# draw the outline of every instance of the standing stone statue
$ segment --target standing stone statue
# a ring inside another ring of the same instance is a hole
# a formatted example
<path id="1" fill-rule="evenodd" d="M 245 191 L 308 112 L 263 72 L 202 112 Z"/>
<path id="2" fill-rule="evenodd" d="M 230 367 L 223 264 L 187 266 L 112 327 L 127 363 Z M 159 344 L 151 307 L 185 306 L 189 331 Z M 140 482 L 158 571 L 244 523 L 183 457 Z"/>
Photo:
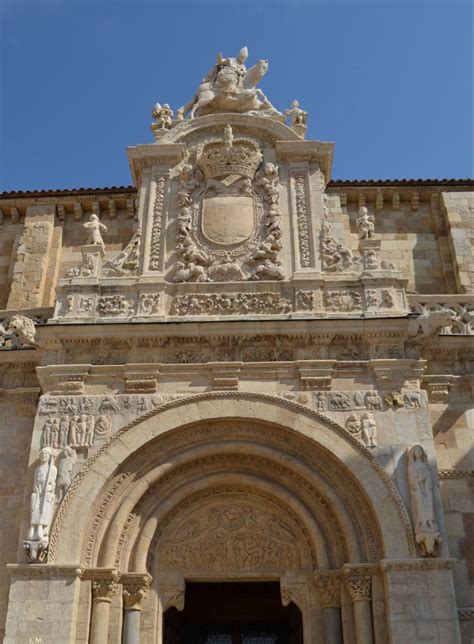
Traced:
<path id="1" fill-rule="evenodd" d="M 431 473 L 424 448 L 417 443 L 409 449 L 407 454 L 408 460 L 408 477 L 411 499 L 411 504 L 415 527 L 415 538 L 423 556 L 434 556 L 437 547 L 442 541 L 434 514 L 433 491 Z"/>
<path id="2" fill-rule="evenodd" d="M 88 221 L 83 224 L 84 228 L 89 231 L 89 239 L 88 243 L 92 245 L 97 245 L 104 246 L 104 242 L 101 235 L 101 230 L 107 233 L 107 227 L 99 221 L 99 217 L 95 214 L 91 214 Z"/>
<path id="3" fill-rule="evenodd" d="M 284 111 L 285 116 L 289 119 L 288 125 L 299 135 L 303 137 L 306 132 L 307 128 L 307 112 L 301 109 L 298 101 L 294 100 L 291 105 L 291 108 Z"/>
<path id="4" fill-rule="evenodd" d="M 36 560 L 41 552 L 46 550 L 49 540 L 49 529 L 54 508 L 55 496 L 55 487 L 57 476 L 57 469 L 53 463 L 53 451 L 50 447 L 45 447 L 40 450 L 39 457 L 39 465 L 35 468 L 33 487 L 31 495 L 30 516 L 30 525 L 27 538 L 25 545 L 31 559 Z"/>
<path id="5" fill-rule="evenodd" d="M 374 217 L 368 214 L 368 209 L 365 207 L 361 207 L 359 210 L 359 217 L 357 221 L 359 232 L 359 240 L 370 239 L 374 237 Z"/>
<path id="6" fill-rule="evenodd" d="M 64 496 L 71 482 L 72 476 L 72 472 L 76 458 L 75 451 L 69 447 L 64 447 L 60 455 L 58 462 L 58 474 L 56 486 L 56 502 L 59 503 Z"/>

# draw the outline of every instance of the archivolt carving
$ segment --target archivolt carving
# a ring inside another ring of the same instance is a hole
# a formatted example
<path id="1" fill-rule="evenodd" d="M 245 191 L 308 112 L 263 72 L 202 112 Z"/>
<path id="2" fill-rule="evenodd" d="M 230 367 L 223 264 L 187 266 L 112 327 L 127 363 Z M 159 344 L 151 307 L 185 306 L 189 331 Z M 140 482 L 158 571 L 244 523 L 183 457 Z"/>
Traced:
<path id="1" fill-rule="evenodd" d="M 88 459 L 72 483 L 67 492 L 55 518 L 51 533 L 48 559 L 50 563 L 54 563 L 57 541 L 67 509 L 80 484 L 99 457 L 125 433 L 147 419 L 171 409 L 194 402 L 209 400 L 216 401 L 227 398 L 232 399 L 237 398 L 241 401 L 267 402 L 280 408 L 289 410 L 332 429 L 345 438 L 360 453 L 369 460 L 380 477 L 384 482 L 390 496 L 397 507 L 401 521 L 404 527 L 407 541 L 411 554 L 415 554 L 416 551 L 409 517 L 404 504 L 395 486 L 389 476 L 378 462 L 364 446 L 346 430 L 333 420 L 318 412 L 310 409 L 299 403 L 267 394 L 240 392 L 223 392 L 209 392 L 171 401 L 154 410 L 148 412 L 122 428 L 100 447 L 97 452 Z M 287 442 L 291 444 L 291 437 L 287 437 Z"/>

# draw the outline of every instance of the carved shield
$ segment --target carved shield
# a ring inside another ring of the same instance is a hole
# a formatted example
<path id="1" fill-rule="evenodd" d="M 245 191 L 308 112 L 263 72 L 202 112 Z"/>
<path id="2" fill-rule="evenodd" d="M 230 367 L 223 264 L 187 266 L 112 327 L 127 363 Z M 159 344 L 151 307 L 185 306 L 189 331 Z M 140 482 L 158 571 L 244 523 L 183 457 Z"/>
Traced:
<path id="1" fill-rule="evenodd" d="M 204 196 L 202 203 L 201 224 L 202 233 L 211 243 L 222 245 L 236 245 L 244 242 L 252 235 L 255 225 L 255 207 L 253 195 L 217 195 L 215 196 Z"/>

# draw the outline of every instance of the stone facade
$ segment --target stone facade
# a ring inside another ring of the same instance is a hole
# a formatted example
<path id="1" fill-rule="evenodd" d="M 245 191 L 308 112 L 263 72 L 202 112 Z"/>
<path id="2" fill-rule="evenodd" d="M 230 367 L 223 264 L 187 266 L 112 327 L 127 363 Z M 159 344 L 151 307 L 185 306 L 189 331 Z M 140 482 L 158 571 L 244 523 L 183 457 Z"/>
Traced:
<path id="1" fill-rule="evenodd" d="M 296 102 L 282 115 L 256 86 L 269 66 L 264 60 L 247 70 L 245 48 L 237 58 L 219 59 L 192 101 L 174 114 L 167 104 L 154 106 L 153 142 L 128 149 L 134 188 L 0 194 L 0 346 L 1 464 L 0 633 L 6 644 L 163 642 L 163 616 L 169 608 L 185 609 L 187 581 L 278 580 L 283 605 L 295 604 L 301 612 L 304 642 L 353 644 L 422 642 L 470 643 L 474 613 L 472 412 L 474 344 L 472 243 L 474 192 L 473 181 L 331 181 L 333 144 L 304 139 L 307 115 Z"/>

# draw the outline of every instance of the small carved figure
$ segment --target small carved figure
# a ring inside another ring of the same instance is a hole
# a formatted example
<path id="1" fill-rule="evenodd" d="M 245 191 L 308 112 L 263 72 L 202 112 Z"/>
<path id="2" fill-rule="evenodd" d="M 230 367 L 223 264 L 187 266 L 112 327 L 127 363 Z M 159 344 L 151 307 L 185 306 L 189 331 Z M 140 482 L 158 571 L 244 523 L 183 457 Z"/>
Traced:
<path id="1" fill-rule="evenodd" d="M 361 425 L 362 437 L 365 443 L 368 448 L 373 448 L 377 446 L 376 437 L 376 426 L 375 421 L 371 415 L 367 413 L 362 416 L 361 421 Z"/>
<path id="2" fill-rule="evenodd" d="M 363 407 L 365 406 L 365 402 L 364 393 L 359 391 L 355 391 L 353 395 L 354 405 L 357 407 Z"/>
<path id="3" fill-rule="evenodd" d="M 294 100 L 291 105 L 291 108 L 284 111 L 285 116 L 289 119 L 288 126 L 295 130 L 298 135 L 302 136 L 305 134 L 307 127 L 307 112 L 301 109 L 298 101 Z"/>
<path id="4" fill-rule="evenodd" d="M 163 129 L 170 129 L 172 124 L 173 116 L 173 112 L 170 107 L 166 102 L 162 107 L 160 103 L 156 103 L 152 111 L 152 118 L 156 119 L 152 126 L 152 130 Z"/>
<path id="5" fill-rule="evenodd" d="M 60 422 L 59 418 L 54 418 L 52 419 L 52 423 L 50 428 L 50 432 L 51 440 L 50 446 L 54 448 L 55 449 L 57 449 L 59 444 L 59 436 Z"/>
<path id="6" fill-rule="evenodd" d="M 442 541 L 434 514 L 433 491 L 430 468 L 428 464 L 426 452 L 421 445 L 417 444 L 409 449 L 407 454 L 408 462 L 408 478 L 415 529 L 415 538 L 423 556 L 434 556 L 438 546 Z"/>
<path id="7" fill-rule="evenodd" d="M 78 442 L 77 434 L 78 430 L 78 423 L 79 417 L 77 416 L 72 416 L 70 421 L 69 432 L 69 445 L 77 446 Z"/>
<path id="8" fill-rule="evenodd" d="M 182 262 L 178 261 L 176 263 L 174 281 L 177 282 L 186 282 L 190 281 L 197 282 L 203 282 L 210 281 L 203 266 L 199 266 L 191 262 L 187 266 Z"/>
<path id="9" fill-rule="evenodd" d="M 31 345 L 36 345 L 35 338 L 36 340 L 36 329 L 33 321 L 28 317 L 18 314 L 13 315 L 8 324 L 8 331 L 17 335 L 18 338 L 22 346 Z"/>
<path id="10" fill-rule="evenodd" d="M 94 417 L 91 415 L 85 416 L 86 420 L 86 424 L 85 439 L 84 444 L 87 446 L 92 447 L 93 445 L 94 433 Z"/>
<path id="11" fill-rule="evenodd" d="M 39 458 L 39 465 L 35 468 L 33 487 L 31 495 L 30 512 L 30 525 L 27 538 L 31 541 L 41 541 L 45 547 L 48 542 L 48 535 L 54 506 L 55 494 L 55 486 L 57 475 L 57 469 L 53 463 L 53 450 L 48 447 L 40 449 Z"/>
<path id="12" fill-rule="evenodd" d="M 103 398 L 99 406 L 99 413 L 116 413 L 120 411 L 120 406 L 118 402 L 115 398 L 108 396 Z"/>
<path id="13" fill-rule="evenodd" d="M 73 469 L 76 458 L 74 450 L 66 446 L 63 449 L 59 456 L 58 463 L 58 475 L 56 485 L 56 503 L 60 502 L 64 496 L 71 482 Z"/>
<path id="14" fill-rule="evenodd" d="M 325 411 L 327 408 L 327 397 L 325 393 L 321 391 L 317 393 L 316 398 L 316 404 L 318 411 Z"/>
<path id="15" fill-rule="evenodd" d="M 42 434 L 42 447 L 51 447 L 52 445 L 52 434 L 51 436 L 52 419 L 50 418 L 48 419 L 47 419 L 43 427 Z"/>
<path id="16" fill-rule="evenodd" d="M 346 429 L 352 434 L 359 434 L 361 430 L 361 423 L 357 416 L 353 414 L 351 414 L 346 420 L 345 425 Z"/>
<path id="17" fill-rule="evenodd" d="M 399 392 L 393 392 L 385 395 L 384 400 L 387 405 L 388 406 L 396 409 L 404 406 L 404 399 L 403 395 Z"/>
<path id="18" fill-rule="evenodd" d="M 275 279 L 280 280 L 284 279 L 284 275 L 283 270 L 279 261 L 272 262 L 270 259 L 266 259 L 263 264 L 258 265 L 255 270 L 254 278 L 259 280 L 270 279 Z"/>
<path id="19" fill-rule="evenodd" d="M 68 417 L 62 417 L 60 421 L 59 430 L 59 440 L 58 447 L 64 447 L 67 445 L 69 430 L 69 421 Z"/>
<path id="20" fill-rule="evenodd" d="M 420 408 L 422 405 L 422 396 L 421 391 L 409 391 L 404 393 L 404 398 L 405 406 L 413 408 Z"/>
<path id="21" fill-rule="evenodd" d="M 364 260 L 364 268 L 367 270 L 378 270 L 380 266 L 379 259 L 377 252 L 373 249 L 369 249 L 363 254 Z"/>
<path id="22" fill-rule="evenodd" d="M 101 415 L 96 418 L 94 430 L 96 435 L 102 437 L 109 433 L 111 429 L 111 423 L 109 418 L 105 415 Z"/>
<path id="23" fill-rule="evenodd" d="M 361 207 L 359 210 L 359 217 L 357 221 L 359 232 L 359 238 L 360 240 L 373 238 L 374 234 L 375 225 L 374 224 L 374 217 L 368 214 L 368 209 L 365 207 Z"/>
<path id="24" fill-rule="evenodd" d="M 373 391 L 368 391 L 365 396 L 365 406 L 370 410 L 383 410 L 383 403 L 382 399 L 377 392 Z"/>
<path id="25" fill-rule="evenodd" d="M 94 213 L 89 216 L 89 221 L 84 223 L 83 227 L 89 231 L 89 244 L 94 245 L 98 245 L 104 247 L 104 242 L 101 235 L 101 230 L 107 233 L 107 227 L 99 221 L 99 217 Z"/>

